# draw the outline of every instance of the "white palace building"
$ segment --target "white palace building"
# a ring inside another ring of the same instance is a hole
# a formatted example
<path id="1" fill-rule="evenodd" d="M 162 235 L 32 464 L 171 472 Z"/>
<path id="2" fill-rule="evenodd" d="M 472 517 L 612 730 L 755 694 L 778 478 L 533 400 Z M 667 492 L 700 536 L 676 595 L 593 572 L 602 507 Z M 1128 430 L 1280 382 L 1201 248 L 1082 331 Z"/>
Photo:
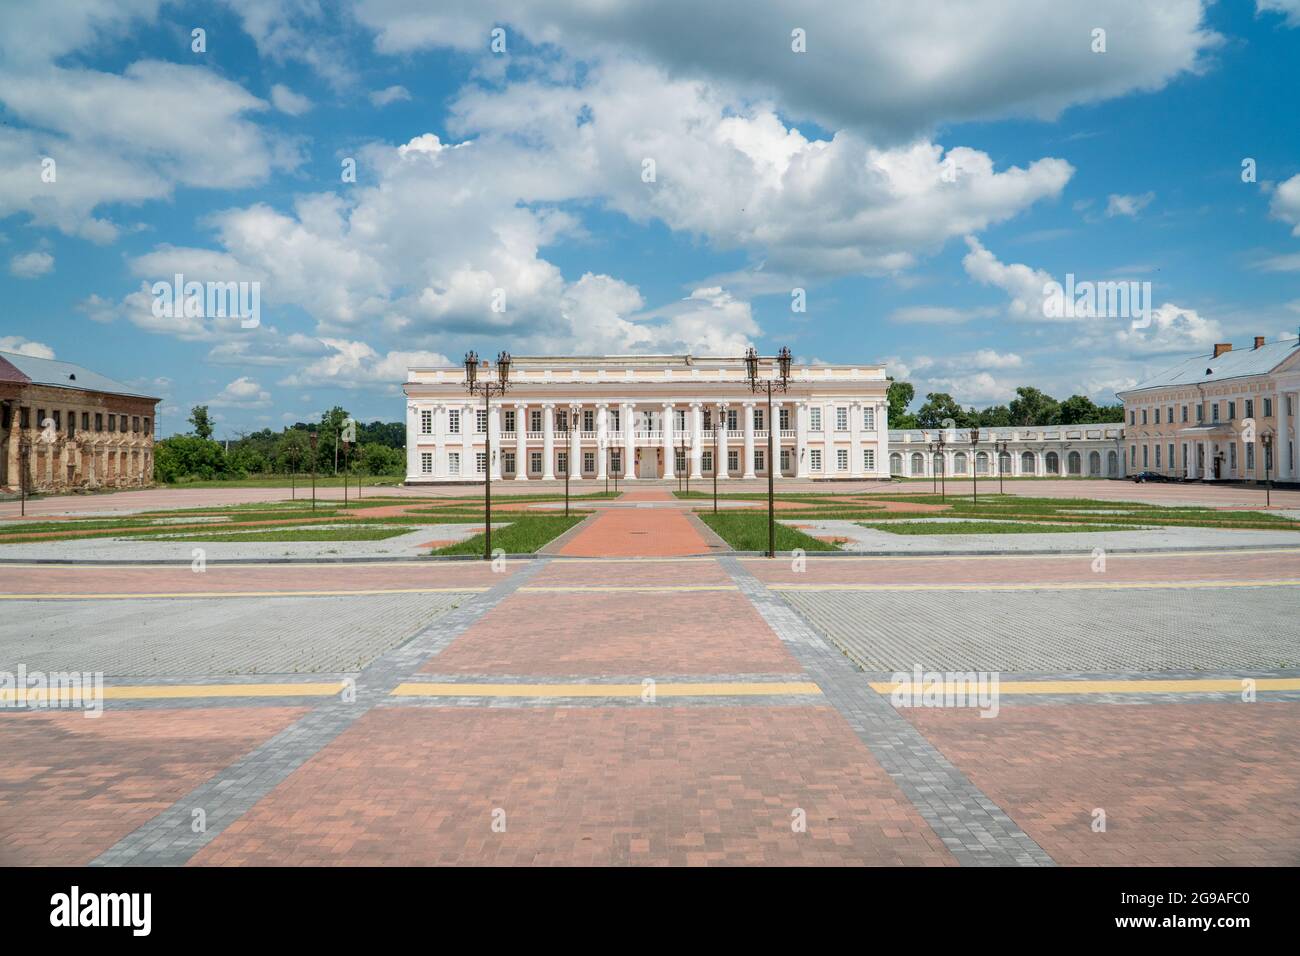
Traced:
<path id="1" fill-rule="evenodd" d="M 774 394 L 770 422 L 766 396 L 751 392 L 743 358 L 644 355 L 640 356 L 515 357 L 510 370 L 510 390 L 485 408 L 483 398 L 468 394 L 463 366 L 410 368 L 404 390 L 407 397 L 407 482 L 411 484 L 480 481 L 486 476 L 519 481 L 563 479 L 572 466 L 571 480 L 707 478 L 751 479 L 765 477 L 774 463 L 777 478 L 888 479 L 887 382 L 884 366 L 796 365 L 791 370 L 788 391 Z M 776 462 L 767 461 L 768 429 L 775 428 Z M 493 452 L 489 463 L 486 451 L 488 436 Z"/>

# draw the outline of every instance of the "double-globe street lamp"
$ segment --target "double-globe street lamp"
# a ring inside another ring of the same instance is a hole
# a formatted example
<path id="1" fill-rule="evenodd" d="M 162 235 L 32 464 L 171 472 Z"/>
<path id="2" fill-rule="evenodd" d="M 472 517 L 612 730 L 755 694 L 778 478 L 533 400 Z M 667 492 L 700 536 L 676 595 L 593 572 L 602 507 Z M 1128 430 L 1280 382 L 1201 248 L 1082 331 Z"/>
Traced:
<path id="1" fill-rule="evenodd" d="M 471 395 L 483 395 L 485 415 L 490 417 L 490 400 L 493 395 L 503 396 L 510 386 L 509 375 L 512 360 L 510 354 L 503 350 L 498 355 L 496 380 L 485 374 L 483 378 L 479 378 L 480 363 L 476 351 L 471 351 L 465 355 L 466 387 Z M 484 472 L 485 476 L 485 531 L 484 560 L 492 560 L 491 538 L 491 482 L 492 462 L 491 429 L 490 418 L 484 428 L 485 444 Z M 491 366 L 486 359 L 481 362 L 482 372 L 487 373 Z"/>
<path id="2" fill-rule="evenodd" d="M 946 460 L 944 453 L 947 442 L 942 429 L 940 429 L 935 440 L 929 443 L 929 449 L 931 453 L 932 477 L 937 479 L 942 501 L 946 499 Z M 934 473 L 934 463 L 937 459 L 939 466 L 937 474 Z"/>
<path id="3" fill-rule="evenodd" d="M 773 454 L 774 444 L 773 437 L 775 431 L 773 417 L 772 397 L 773 391 L 788 392 L 791 361 L 791 353 L 788 347 L 782 347 L 775 358 L 776 377 L 759 378 L 760 362 L 772 363 L 773 359 L 762 360 L 752 345 L 745 354 L 747 376 L 752 393 L 767 392 L 766 424 L 767 428 L 767 448 L 766 459 L 768 483 L 768 558 L 775 557 L 774 479 L 775 465 Z M 745 469 L 749 469 L 750 463 L 746 462 Z"/>
<path id="4" fill-rule="evenodd" d="M 971 426 L 969 433 L 969 439 L 971 447 L 971 468 L 973 487 L 973 504 L 977 506 L 977 481 L 978 477 L 977 458 L 977 453 L 976 449 L 980 436 L 980 432 L 978 426 Z"/>

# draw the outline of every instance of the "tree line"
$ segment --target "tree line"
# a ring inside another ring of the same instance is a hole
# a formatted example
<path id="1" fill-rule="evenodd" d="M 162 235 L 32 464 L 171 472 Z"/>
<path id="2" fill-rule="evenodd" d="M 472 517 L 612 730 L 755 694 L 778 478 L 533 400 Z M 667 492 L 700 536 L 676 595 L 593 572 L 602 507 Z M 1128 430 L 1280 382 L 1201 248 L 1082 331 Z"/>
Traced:
<path id="1" fill-rule="evenodd" d="M 908 411 L 914 399 L 914 388 L 910 383 L 891 380 L 888 392 L 889 412 L 889 427 L 896 429 L 933 429 L 943 427 L 944 420 L 953 419 L 956 428 L 981 427 L 1014 427 L 1112 423 L 1123 423 L 1123 404 L 1098 405 L 1085 395 L 1076 394 L 1060 401 L 1033 387 L 1017 387 L 1016 398 L 1005 405 L 996 405 L 980 410 L 971 407 L 964 409 L 946 392 L 930 392 L 915 413 Z"/>
<path id="2" fill-rule="evenodd" d="M 214 427 L 207 405 L 194 406 L 189 417 L 190 432 L 161 440 L 154 445 L 154 480 L 169 483 L 200 480 L 228 480 L 311 472 L 314 464 L 309 434 L 316 432 L 318 436 L 314 465 L 318 475 L 342 473 L 402 477 L 406 472 L 405 427 L 401 422 L 356 422 L 356 440 L 345 457 L 341 436 L 350 415 L 338 405 L 323 413 L 319 422 L 296 423 L 277 432 L 269 428 L 242 434 L 224 442 L 212 439 Z"/>

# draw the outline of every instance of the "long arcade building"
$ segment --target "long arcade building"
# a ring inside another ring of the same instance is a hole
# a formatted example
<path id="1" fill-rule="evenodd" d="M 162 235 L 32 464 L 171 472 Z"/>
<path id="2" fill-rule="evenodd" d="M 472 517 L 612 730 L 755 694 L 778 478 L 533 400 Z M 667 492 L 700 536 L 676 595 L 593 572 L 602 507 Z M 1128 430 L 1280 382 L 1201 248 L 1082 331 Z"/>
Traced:
<path id="1" fill-rule="evenodd" d="M 571 467 L 571 481 L 619 476 L 625 480 L 689 477 L 754 478 L 767 476 L 768 428 L 775 427 L 776 477 L 888 479 L 887 382 L 884 366 L 803 365 L 792 368 L 788 392 L 773 395 L 772 421 L 768 422 L 766 396 L 750 391 L 743 358 L 663 356 L 515 357 L 511 368 L 511 391 L 484 408 L 483 399 L 467 394 L 463 366 L 410 368 L 404 390 L 407 397 L 407 483 L 480 482 L 487 475 L 521 481 L 563 479 Z M 486 448 L 489 435 L 493 454 L 489 463 Z"/>

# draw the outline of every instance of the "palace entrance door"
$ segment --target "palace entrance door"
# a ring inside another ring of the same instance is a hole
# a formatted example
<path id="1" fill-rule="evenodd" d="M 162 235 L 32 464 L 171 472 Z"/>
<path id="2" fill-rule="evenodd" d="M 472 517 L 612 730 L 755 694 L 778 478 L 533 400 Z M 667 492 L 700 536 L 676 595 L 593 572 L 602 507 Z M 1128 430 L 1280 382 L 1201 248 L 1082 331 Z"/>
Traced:
<path id="1" fill-rule="evenodd" d="M 656 479 L 660 476 L 659 465 L 659 459 L 662 449 L 642 448 L 638 454 L 637 477 L 645 479 Z"/>

